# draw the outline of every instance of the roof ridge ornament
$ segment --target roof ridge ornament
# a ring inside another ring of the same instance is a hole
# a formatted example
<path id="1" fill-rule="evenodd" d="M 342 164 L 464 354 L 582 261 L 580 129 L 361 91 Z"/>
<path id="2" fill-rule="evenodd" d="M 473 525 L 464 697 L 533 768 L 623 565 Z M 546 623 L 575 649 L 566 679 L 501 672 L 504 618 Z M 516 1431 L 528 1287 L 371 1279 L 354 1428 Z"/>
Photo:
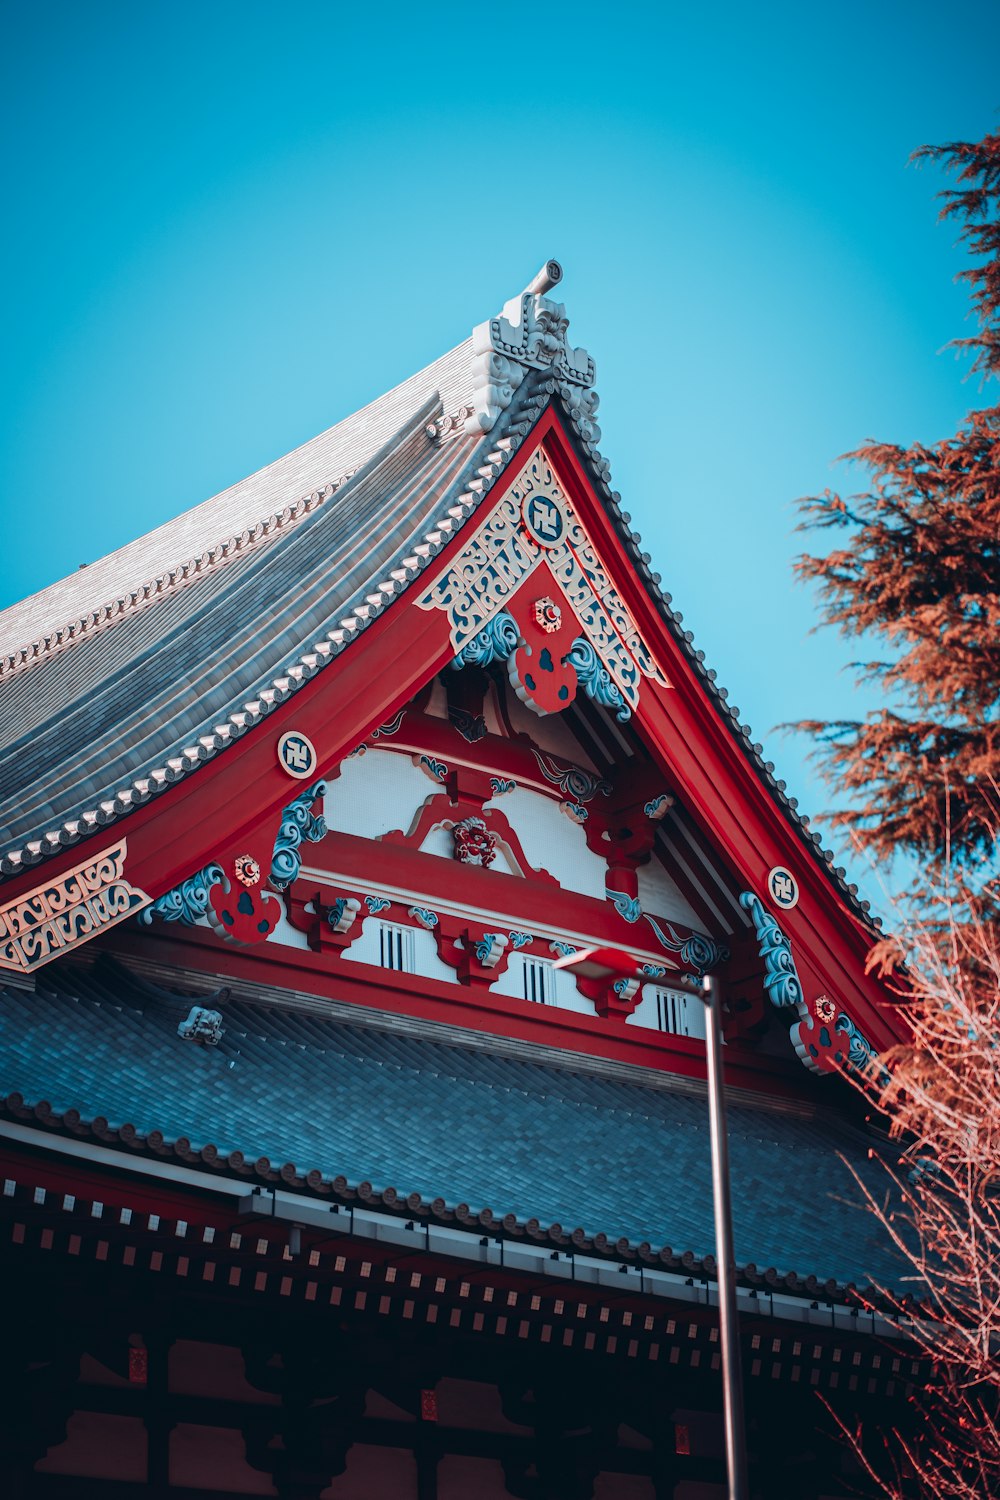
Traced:
<path id="1" fill-rule="evenodd" d="M 595 362 L 585 349 L 570 347 L 567 336 L 569 322 L 564 304 L 550 300 L 543 294 L 562 281 L 563 271 L 559 262 L 550 258 L 525 289 L 506 303 L 500 313 L 473 329 L 473 410 L 466 420 L 465 431 L 475 433 L 491 431 L 502 412 L 509 407 L 528 370 L 547 370 L 554 376 L 568 402 L 576 408 L 583 406 L 581 388 L 592 388 L 595 378 Z M 595 392 L 585 404 L 586 418 L 591 422 L 598 401 Z"/>

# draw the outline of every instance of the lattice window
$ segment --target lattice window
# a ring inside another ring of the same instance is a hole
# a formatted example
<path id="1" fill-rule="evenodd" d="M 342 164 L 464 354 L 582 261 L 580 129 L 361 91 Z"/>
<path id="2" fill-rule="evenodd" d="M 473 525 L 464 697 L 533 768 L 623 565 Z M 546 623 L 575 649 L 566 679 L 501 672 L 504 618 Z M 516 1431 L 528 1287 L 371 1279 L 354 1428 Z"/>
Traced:
<path id="1" fill-rule="evenodd" d="M 522 977 L 524 998 L 535 1003 L 555 1004 L 555 984 L 556 978 L 552 963 L 534 958 L 522 958 L 523 972 Z"/>
<path id="2" fill-rule="evenodd" d="M 414 934 L 412 928 L 384 922 L 379 924 L 379 962 L 385 968 L 398 971 L 411 973 L 415 971 L 414 950 Z"/>
<path id="3" fill-rule="evenodd" d="M 655 992 L 657 1019 L 657 1026 L 662 1031 L 684 1036 L 704 1036 L 704 1026 L 698 1024 L 702 1017 L 694 1011 L 694 1007 L 701 1007 L 701 1001 L 684 993 L 657 988 Z"/>

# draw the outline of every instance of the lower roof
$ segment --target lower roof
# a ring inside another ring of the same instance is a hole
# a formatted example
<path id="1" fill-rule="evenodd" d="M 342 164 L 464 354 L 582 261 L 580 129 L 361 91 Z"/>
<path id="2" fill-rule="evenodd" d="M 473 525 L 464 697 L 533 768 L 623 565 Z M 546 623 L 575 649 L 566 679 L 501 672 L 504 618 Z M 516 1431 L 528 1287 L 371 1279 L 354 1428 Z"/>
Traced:
<path id="1" fill-rule="evenodd" d="M 708 1108 L 692 1088 L 596 1072 L 557 1061 L 526 1060 L 485 1048 L 481 1036 L 470 1046 L 390 1026 L 375 1026 L 222 996 L 214 999 L 167 993 L 103 958 L 90 968 L 62 960 L 45 969 L 36 992 L 0 990 L 0 1104 L 7 1112 L 96 1137 L 313 1190 L 367 1201 L 447 1219 L 498 1223 L 510 1214 L 509 1229 L 584 1249 L 714 1270 Z M 855 1172 L 874 1189 L 885 1189 L 885 1175 L 860 1132 L 825 1115 L 821 1120 L 739 1098 L 729 1103 L 735 1246 L 743 1277 L 752 1283 L 769 1267 L 811 1293 L 818 1283 L 892 1284 L 901 1270 L 875 1218 L 861 1207 Z M 220 1011 L 224 1030 L 215 1047 L 182 1039 L 177 1031 L 194 1003 Z"/>

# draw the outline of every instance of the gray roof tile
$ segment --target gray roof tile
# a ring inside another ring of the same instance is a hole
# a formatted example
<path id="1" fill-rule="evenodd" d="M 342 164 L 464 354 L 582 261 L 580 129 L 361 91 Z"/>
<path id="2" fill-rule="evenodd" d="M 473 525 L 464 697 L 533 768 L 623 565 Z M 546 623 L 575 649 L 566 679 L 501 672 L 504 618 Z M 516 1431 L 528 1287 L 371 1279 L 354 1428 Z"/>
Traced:
<path id="1" fill-rule="evenodd" d="M 222 542 L 315 490 L 366 464 L 432 395 L 439 395 L 446 412 L 455 411 L 470 398 L 471 339 L 465 341 L 379 398 L 261 470 L 134 541 L 0 613 L 0 652 L 12 652 L 66 625 Z"/>
<path id="2" fill-rule="evenodd" d="M 217 1048 L 202 1048 L 176 1036 L 192 999 L 166 994 L 103 961 L 92 969 L 58 963 L 45 972 L 40 994 L 9 990 L 0 997 L 0 1094 L 105 1118 L 116 1128 L 129 1122 L 142 1137 L 157 1129 L 170 1141 L 185 1136 L 196 1151 L 207 1145 L 308 1172 L 447 1202 L 572 1228 L 704 1257 L 713 1251 L 708 1122 L 705 1101 L 690 1093 L 645 1085 L 381 1029 L 224 999 L 225 1035 Z M 883 1181 L 863 1139 L 830 1116 L 820 1122 L 739 1101 L 729 1108 L 737 1259 L 842 1283 L 892 1279 L 898 1268 L 872 1216 L 860 1208 L 852 1168 L 873 1184 Z"/>

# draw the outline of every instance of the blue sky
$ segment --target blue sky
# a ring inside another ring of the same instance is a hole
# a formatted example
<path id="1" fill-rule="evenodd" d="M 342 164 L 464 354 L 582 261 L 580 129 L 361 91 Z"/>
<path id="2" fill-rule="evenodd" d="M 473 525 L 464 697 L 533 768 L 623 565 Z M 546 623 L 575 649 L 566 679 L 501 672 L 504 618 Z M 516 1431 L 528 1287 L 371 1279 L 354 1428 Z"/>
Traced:
<path id="1" fill-rule="evenodd" d="M 937 173 L 906 166 L 918 144 L 981 136 L 1000 122 L 1000 7 L 986 2 L 686 7 L 578 4 L 559 14 L 524 5 L 436 10 L 393 3 L 368 8 L 331 3 L 6 3 L 0 9 L 6 232 L 0 241 L 6 291 L 0 455 L 6 523 L 0 608 L 162 522 L 307 439 L 461 340 L 553 255 L 563 261 L 571 335 L 597 358 L 604 450 L 633 521 L 702 649 L 805 808 L 816 813 L 832 799 L 805 764 L 806 743 L 771 732 L 787 719 L 850 715 L 865 707 L 844 670 L 856 649 L 826 632 L 811 636 L 816 602 L 793 579 L 795 497 L 844 481 L 832 460 L 867 437 L 930 441 L 951 431 L 969 406 L 988 399 L 941 346 L 966 330 L 967 295 L 952 280 L 964 261 L 950 228 L 936 224 Z"/>

